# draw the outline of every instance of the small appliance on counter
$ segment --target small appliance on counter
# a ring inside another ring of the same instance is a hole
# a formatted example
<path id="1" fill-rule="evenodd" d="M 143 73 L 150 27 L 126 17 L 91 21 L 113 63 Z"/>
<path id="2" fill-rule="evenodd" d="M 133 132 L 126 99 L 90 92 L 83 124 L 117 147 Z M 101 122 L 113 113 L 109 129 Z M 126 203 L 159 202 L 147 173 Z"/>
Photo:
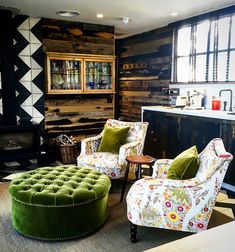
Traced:
<path id="1" fill-rule="evenodd" d="M 180 95 L 178 96 L 171 96 L 170 99 L 170 106 L 173 107 L 180 107 L 182 108 L 186 106 L 187 104 L 187 96 L 184 96 Z"/>
<path id="2" fill-rule="evenodd" d="M 188 98 L 188 102 L 187 106 L 184 107 L 184 109 L 197 110 L 204 109 L 205 90 L 192 90 L 191 95 L 189 91 L 187 96 Z"/>
<path id="3" fill-rule="evenodd" d="M 170 97 L 169 101 L 169 105 L 172 107 L 177 107 L 181 108 L 185 106 L 186 106 L 187 102 L 187 96 L 183 96 L 179 95 L 180 93 L 180 89 L 178 88 L 170 88 L 169 91 L 169 97 Z"/>

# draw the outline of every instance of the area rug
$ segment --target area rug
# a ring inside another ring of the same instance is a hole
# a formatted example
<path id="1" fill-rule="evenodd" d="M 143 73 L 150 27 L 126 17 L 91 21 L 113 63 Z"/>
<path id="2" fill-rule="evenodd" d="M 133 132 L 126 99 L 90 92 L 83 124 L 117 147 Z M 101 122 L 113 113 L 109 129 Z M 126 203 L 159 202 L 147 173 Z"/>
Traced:
<path id="1" fill-rule="evenodd" d="M 62 251 L 65 252 L 103 252 L 107 251 L 111 252 L 120 251 L 126 252 L 133 251 L 143 251 L 193 234 L 190 233 L 152 228 L 142 227 L 138 227 L 138 242 L 133 245 L 130 241 L 130 236 L 129 223 L 126 216 L 126 202 L 124 201 L 120 204 L 120 185 L 115 185 L 113 191 L 109 197 L 109 217 L 105 224 L 96 232 L 88 236 L 81 238 L 67 241 L 53 242 L 48 242 L 31 239 L 23 236 L 14 230 L 11 223 L 11 203 L 9 194 L 7 191 L 8 183 L 2 183 L 0 186 L 0 251 L 3 252 L 19 251 L 26 252 L 58 252 Z M 234 219 L 216 210 L 213 213 L 210 224 L 210 228 L 233 220 Z"/>

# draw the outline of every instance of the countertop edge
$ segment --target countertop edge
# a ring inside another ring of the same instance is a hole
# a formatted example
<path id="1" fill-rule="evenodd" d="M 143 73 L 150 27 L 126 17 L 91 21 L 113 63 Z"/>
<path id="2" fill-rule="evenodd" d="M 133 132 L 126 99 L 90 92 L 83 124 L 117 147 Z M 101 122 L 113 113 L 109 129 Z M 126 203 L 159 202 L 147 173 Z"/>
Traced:
<path id="1" fill-rule="evenodd" d="M 160 106 L 141 106 L 142 114 L 144 110 L 148 110 L 151 111 L 168 113 L 175 114 L 186 115 L 200 117 L 216 119 L 220 120 L 224 120 L 235 121 L 235 115 L 228 115 L 226 111 L 222 111 L 208 110 L 207 109 L 203 110 L 186 110 L 179 108 L 175 108 Z"/>

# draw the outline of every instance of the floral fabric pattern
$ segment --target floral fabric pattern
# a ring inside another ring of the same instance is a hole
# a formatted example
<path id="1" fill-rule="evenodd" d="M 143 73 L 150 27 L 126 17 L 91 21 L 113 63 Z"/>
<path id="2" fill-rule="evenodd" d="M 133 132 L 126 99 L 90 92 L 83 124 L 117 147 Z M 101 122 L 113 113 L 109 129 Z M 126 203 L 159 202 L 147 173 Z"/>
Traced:
<path id="1" fill-rule="evenodd" d="M 94 137 L 86 138 L 82 140 L 81 145 L 81 153 L 79 154 L 84 155 L 88 155 L 93 153 L 97 151 L 101 141 L 103 131 L 102 133 Z"/>
<path id="2" fill-rule="evenodd" d="M 103 135 L 103 131 L 98 135 L 94 137 L 87 138 L 82 140 L 81 145 L 81 152 L 77 160 L 77 166 L 83 166 L 100 171 L 108 176 L 112 179 L 116 179 L 124 176 L 125 170 L 127 164 L 126 157 L 130 155 L 141 155 L 143 150 L 144 143 L 147 130 L 148 124 L 147 122 L 125 122 L 117 120 L 111 119 L 107 119 L 106 125 L 113 127 L 130 127 L 127 137 L 126 143 L 120 147 L 119 154 L 115 154 L 107 152 L 97 152 L 101 139 Z"/>
<path id="3" fill-rule="evenodd" d="M 156 161 L 153 167 L 153 172 L 152 177 L 155 178 L 162 178 L 162 179 L 166 178 L 167 172 L 170 165 L 172 161 L 172 159 L 160 159 Z"/>
<path id="4" fill-rule="evenodd" d="M 104 152 L 98 152 L 88 155 L 79 157 L 79 166 L 85 167 L 97 170 L 110 177 L 111 178 L 117 178 L 123 175 L 124 171 L 121 170 L 119 165 L 117 161 L 118 159 L 118 155 L 116 154 Z"/>
<path id="5" fill-rule="evenodd" d="M 156 161 L 154 165 L 153 176 L 150 178 L 146 178 L 136 181 L 128 192 L 127 199 L 127 215 L 129 220 L 133 223 L 137 225 L 161 228 L 191 232 L 199 232 L 206 229 L 220 189 L 229 164 L 233 158 L 231 154 L 225 151 L 222 140 L 220 139 L 213 139 L 199 155 L 200 164 L 198 172 L 194 178 L 187 180 L 176 180 L 166 179 L 167 168 L 172 160 L 166 159 Z"/>

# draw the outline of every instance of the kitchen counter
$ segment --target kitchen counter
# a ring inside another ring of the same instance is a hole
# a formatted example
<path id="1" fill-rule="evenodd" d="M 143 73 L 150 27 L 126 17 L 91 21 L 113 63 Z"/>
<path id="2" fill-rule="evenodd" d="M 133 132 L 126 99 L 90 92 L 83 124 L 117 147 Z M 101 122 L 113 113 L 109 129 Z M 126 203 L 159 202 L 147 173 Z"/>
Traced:
<path id="1" fill-rule="evenodd" d="M 149 123 L 148 129 L 145 142 L 144 151 L 143 151 L 145 155 L 149 155 L 158 158 L 175 158 L 180 153 L 195 144 L 196 145 L 200 153 L 213 138 L 221 138 L 223 141 L 227 151 L 234 155 L 235 151 L 235 112 L 233 115 L 229 115 L 227 111 L 203 110 L 189 110 L 164 106 L 144 106 L 142 109 L 142 120 Z M 234 192 L 235 192 L 235 158 L 230 164 L 224 180 L 223 187 Z"/>
<path id="2" fill-rule="evenodd" d="M 212 110 L 208 109 L 194 110 L 178 108 L 174 108 L 167 106 L 143 106 L 142 109 L 142 119 L 143 117 L 143 111 L 146 110 L 160 112 L 170 113 L 175 114 L 188 115 L 202 117 L 218 119 L 225 120 L 235 121 L 235 112 L 231 112 L 218 110 Z M 233 114 L 228 114 L 231 113 Z"/>

